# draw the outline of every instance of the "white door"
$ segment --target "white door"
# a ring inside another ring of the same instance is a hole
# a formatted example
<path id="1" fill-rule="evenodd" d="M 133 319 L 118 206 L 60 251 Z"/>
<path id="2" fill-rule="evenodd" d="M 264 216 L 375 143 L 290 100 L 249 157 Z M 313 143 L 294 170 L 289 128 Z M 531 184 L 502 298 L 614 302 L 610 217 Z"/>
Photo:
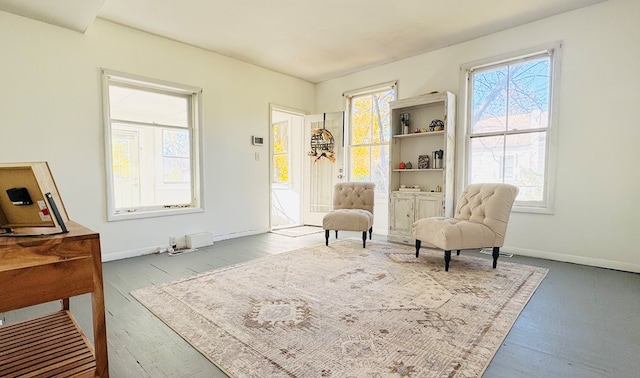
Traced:
<path id="1" fill-rule="evenodd" d="M 344 173 L 343 137 L 344 119 L 344 112 L 334 112 L 315 115 L 309 115 L 305 117 L 305 135 L 304 140 L 306 144 L 304 150 L 308 153 L 304 158 L 304 188 L 303 211 L 303 224 L 321 226 L 324 215 L 332 209 L 333 186 L 337 183 L 343 181 Z M 327 130 L 333 138 L 331 147 L 329 145 L 328 134 L 320 131 Z M 322 149 L 329 148 L 329 150 Z"/>

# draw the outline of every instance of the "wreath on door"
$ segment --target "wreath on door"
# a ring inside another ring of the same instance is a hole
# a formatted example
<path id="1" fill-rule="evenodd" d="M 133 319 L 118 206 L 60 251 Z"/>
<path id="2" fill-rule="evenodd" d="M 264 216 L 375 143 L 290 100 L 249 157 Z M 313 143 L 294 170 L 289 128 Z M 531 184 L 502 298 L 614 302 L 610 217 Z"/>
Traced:
<path id="1" fill-rule="evenodd" d="M 330 131 L 326 130 L 325 126 L 326 114 L 323 122 L 323 126 L 321 129 L 317 128 L 311 130 L 311 138 L 310 143 L 311 149 L 308 153 L 314 163 L 321 159 L 325 158 L 332 162 L 332 163 L 336 161 L 335 155 L 333 151 L 334 147 L 334 138 Z"/>

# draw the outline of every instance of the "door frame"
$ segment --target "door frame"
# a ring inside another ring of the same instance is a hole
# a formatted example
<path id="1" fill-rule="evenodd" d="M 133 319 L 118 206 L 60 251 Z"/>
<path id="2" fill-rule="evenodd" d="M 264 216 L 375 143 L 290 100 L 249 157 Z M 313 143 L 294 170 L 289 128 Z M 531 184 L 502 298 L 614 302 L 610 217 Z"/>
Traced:
<path id="1" fill-rule="evenodd" d="M 274 173 L 273 158 L 274 153 L 273 148 L 273 132 L 272 128 L 273 124 L 273 112 L 276 111 L 302 117 L 302 125 L 301 140 L 297 142 L 303 144 L 305 135 L 304 128 L 304 119 L 308 113 L 301 110 L 271 103 L 269 105 L 269 116 L 268 137 L 267 137 L 269 152 L 269 178 L 268 176 L 269 184 L 269 231 L 273 230 L 273 215 L 272 217 L 273 200 L 272 196 L 273 190 L 273 175 Z M 300 177 L 295 178 L 300 181 L 301 193 L 304 193 L 305 189 L 303 177 L 304 177 L 304 164 L 302 164 Z M 300 221 L 303 225 L 304 221 L 302 215 L 303 197 L 301 194 L 300 201 Z M 289 141 L 292 143 L 297 143 L 294 141 Z"/>

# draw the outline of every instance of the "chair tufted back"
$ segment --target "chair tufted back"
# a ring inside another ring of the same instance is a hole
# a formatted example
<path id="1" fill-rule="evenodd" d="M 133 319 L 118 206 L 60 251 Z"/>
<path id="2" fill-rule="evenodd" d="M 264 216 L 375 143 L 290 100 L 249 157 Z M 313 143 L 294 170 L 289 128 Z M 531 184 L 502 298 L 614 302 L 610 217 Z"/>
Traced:
<path id="1" fill-rule="evenodd" d="M 333 209 L 360 209 L 367 210 L 373 214 L 374 200 L 374 192 L 375 184 L 366 182 L 343 182 L 335 184 L 334 188 L 333 203 Z"/>
<path id="2" fill-rule="evenodd" d="M 512 207 L 519 190 L 517 187 L 509 184 L 491 183 L 484 183 L 482 184 L 473 184 L 464 189 L 459 199 L 455 209 L 454 218 L 458 219 L 467 220 L 483 224 L 490 228 L 496 235 L 496 242 L 495 246 L 502 246 L 504 241 L 506 230 Z"/>

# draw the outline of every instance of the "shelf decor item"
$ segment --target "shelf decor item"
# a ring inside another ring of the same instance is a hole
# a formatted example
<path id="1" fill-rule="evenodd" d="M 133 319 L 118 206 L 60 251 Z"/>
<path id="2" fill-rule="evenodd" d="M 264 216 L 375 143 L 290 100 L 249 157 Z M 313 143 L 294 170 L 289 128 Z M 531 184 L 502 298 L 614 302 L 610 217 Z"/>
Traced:
<path id="1" fill-rule="evenodd" d="M 437 169 L 442 169 L 443 167 L 443 158 L 444 152 L 441 148 L 440 150 L 433 151 L 432 164 L 432 168 Z"/>
<path id="2" fill-rule="evenodd" d="M 433 119 L 435 120 L 432 120 L 429 126 L 429 131 L 440 131 L 444 130 L 444 123 L 443 121 L 438 119 Z"/>
<path id="3" fill-rule="evenodd" d="M 400 116 L 400 122 L 401 128 L 400 133 L 405 134 L 409 134 L 410 118 L 410 113 L 402 113 Z"/>
<path id="4" fill-rule="evenodd" d="M 418 169 L 428 169 L 429 167 L 429 156 L 427 155 L 419 155 L 418 162 Z"/>

